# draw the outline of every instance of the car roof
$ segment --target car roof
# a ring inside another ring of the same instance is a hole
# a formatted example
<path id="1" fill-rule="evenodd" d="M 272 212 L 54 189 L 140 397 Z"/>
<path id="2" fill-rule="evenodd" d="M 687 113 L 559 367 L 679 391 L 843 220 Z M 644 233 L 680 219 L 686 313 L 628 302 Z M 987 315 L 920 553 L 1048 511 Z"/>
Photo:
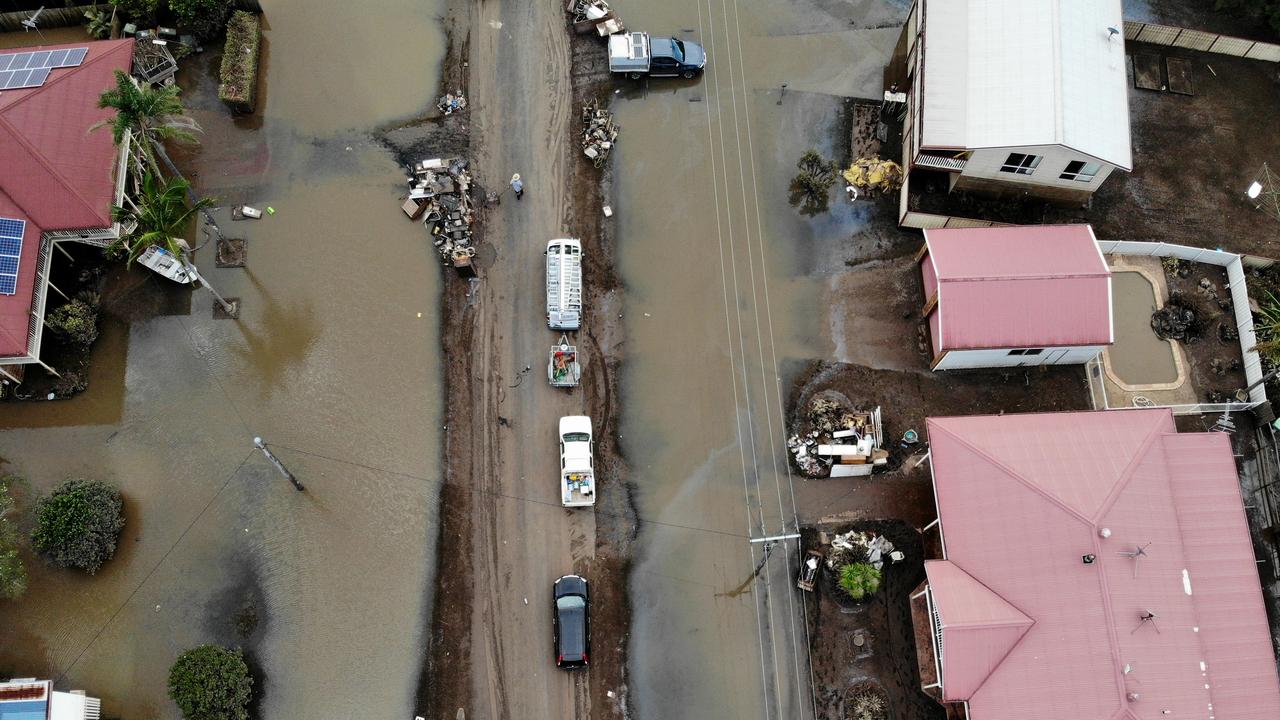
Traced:
<path id="1" fill-rule="evenodd" d="M 584 432 L 588 434 L 592 433 L 591 421 L 590 417 L 584 416 L 565 416 L 560 418 L 559 425 L 559 431 L 561 436 L 571 432 Z"/>

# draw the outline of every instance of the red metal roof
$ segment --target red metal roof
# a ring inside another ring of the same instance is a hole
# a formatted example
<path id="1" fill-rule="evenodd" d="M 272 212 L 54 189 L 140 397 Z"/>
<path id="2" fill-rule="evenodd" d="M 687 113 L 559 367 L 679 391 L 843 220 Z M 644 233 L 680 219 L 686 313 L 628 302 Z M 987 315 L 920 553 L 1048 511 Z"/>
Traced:
<path id="1" fill-rule="evenodd" d="M 89 51 L 79 67 L 52 70 L 43 87 L 0 92 L 0 215 L 27 221 L 16 295 L 0 295 L 0 358 L 26 354 L 38 248 L 42 231 L 99 228 L 111 226 L 110 208 L 114 199 L 116 150 L 109 128 L 89 132 L 91 127 L 114 114 L 111 110 L 96 107 L 101 93 L 114 85 L 114 70 L 130 71 L 132 61 L 133 39 L 43 46 L 39 49 L 86 47 Z M 34 48 L 9 48 L 5 52 L 26 51 Z"/>
<path id="2" fill-rule="evenodd" d="M 926 279 L 936 275 L 938 292 L 939 350 L 1029 348 L 1100 345 L 1112 343 L 1110 273 L 1088 225 L 1040 226 L 924 230 L 928 252 L 921 260 Z"/>
<path id="3" fill-rule="evenodd" d="M 945 700 L 966 700 L 972 720 L 1076 720 L 1088 718 L 1271 720 L 1280 716 L 1280 685 L 1229 437 L 1212 433 L 1177 433 L 1169 409 L 929 419 L 927 423 L 946 562 L 926 564 L 943 629 L 943 689 Z M 1019 613 L 1033 623 L 1016 639 Z M 1146 554 L 1136 560 L 1128 555 L 1142 545 Z M 1148 610 L 1157 617 L 1149 623 L 1141 619 Z M 1091 565 L 1083 563 L 1085 553 L 1097 557 Z"/>

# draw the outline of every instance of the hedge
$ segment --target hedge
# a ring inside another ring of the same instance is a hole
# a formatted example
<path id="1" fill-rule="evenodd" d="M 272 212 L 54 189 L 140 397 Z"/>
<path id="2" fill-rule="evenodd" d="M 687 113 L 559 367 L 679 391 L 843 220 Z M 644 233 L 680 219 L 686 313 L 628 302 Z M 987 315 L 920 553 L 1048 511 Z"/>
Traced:
<path id="1" fill-rule="evenodd" d="M 235 112 L 253 113 L 256 102 L 257 77 L 261 40 L 261 21 L 258 15 L 244 11 L 236 11 L 229 20 L 221 68 L 221 83 L 219 89 L 219 98 Z"/>

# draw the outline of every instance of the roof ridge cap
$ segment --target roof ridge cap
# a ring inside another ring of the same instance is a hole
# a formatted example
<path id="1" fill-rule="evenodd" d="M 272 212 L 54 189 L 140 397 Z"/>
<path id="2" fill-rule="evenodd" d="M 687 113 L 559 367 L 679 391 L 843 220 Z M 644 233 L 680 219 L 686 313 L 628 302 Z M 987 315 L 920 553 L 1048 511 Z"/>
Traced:
<path id="1" fill-rule="evenodd" d="M 1162 429 L 1159 422 L 1155 422 L 1146 436 L 1125 467 L 1117 478 L 1115 483 L 1091 519 L 1091 525 L 1096 525 L 1115 504 L 1131 480 L 1138 466 L 1146 459 L 1159 436 L 1166 433 Z M 1146 413 L 1155 418 L 1164 419 L 1164 413 L 1154 412 Z M 1126 413 L 1134 410 L 1121 410 Z"/>
<path id="2" fill-rule="evenodd" d="M 1058 498 L 1033 483 L 1011 468 L 997 460 L 985 451 L 979 448 L 942 425 L 936 426 L 961 444 L 1019 483 L 1048 500 L 1055 505 L 1090 528 L 1094 526 L 1092 520 L 1068 505 Z"/>
<path id="3" fill-rule="evenodd" d="M 1037 621 L 987 585 L 954 560 L 949 559 L 944 562 L 949 562 L 966 575 L 1026 618 L 1029 622 L 1016 640 L 1011 643 L 999 660 L 994 663 L 990 670 L 982 680 L 973 690 L 970 694 L 970 699 L 979 693 L 991 677 L 1003 664 L 1009 656 L 1024 640 L 1035 626 Z M 1004 625 L 988 625 L 985 627 L 1017 627 L 1013 623 Z M 981 627 L 960 625 L 960 627 Z M 944 622 L 943 627 L 947 627 Z"/>
<path id="4" fill-rule="evenodd" d="M 1026 273 L 995 275 L 968 275 L 944 276 L 940 274 L 939 282 L 969 282 L 995 280 L 1008 280 L 1017 281 L 1026 280 L 1067 279 L 1102 279 L 1110 277 L 1111 271 L 1089 271 L 1058 273 Z"/>

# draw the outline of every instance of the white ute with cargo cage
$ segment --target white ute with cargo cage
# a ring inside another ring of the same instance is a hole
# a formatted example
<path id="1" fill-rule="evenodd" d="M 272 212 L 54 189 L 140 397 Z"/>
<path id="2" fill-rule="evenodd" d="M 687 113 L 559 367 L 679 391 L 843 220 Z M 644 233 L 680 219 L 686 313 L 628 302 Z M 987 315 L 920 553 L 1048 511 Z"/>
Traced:
<path id="1" fill-rule="evenodd" d="M 591 419 L 586 416 L 564 416 L 559 420 L 559 435 L 561 466 L 561 488 L 562 504 L 566 507 L 580 507 L 595 505 L 596 487 L 593 466 L 593 443 Z"/>
<path id="2" fill-rule="evenodd" d="M 609 39 L 609 71 L 637 80 L 645 76 L 654 77 L 680 77 L 691 79 L 698 77 L 703 73 L 707 59 L 705 49 L 697 42 L 669 37 L 650 36 L 646 31 L 611 35 Z"/>
<path id="3" fill-rule="evenodd" d="M 546 307 L 548 328 L 561 331 L 575 331 L 580 328 L 582 309 L 582 252 L 581 241 L 577 239 L 556 239 L 548 242 L 546 253 Z"/>

